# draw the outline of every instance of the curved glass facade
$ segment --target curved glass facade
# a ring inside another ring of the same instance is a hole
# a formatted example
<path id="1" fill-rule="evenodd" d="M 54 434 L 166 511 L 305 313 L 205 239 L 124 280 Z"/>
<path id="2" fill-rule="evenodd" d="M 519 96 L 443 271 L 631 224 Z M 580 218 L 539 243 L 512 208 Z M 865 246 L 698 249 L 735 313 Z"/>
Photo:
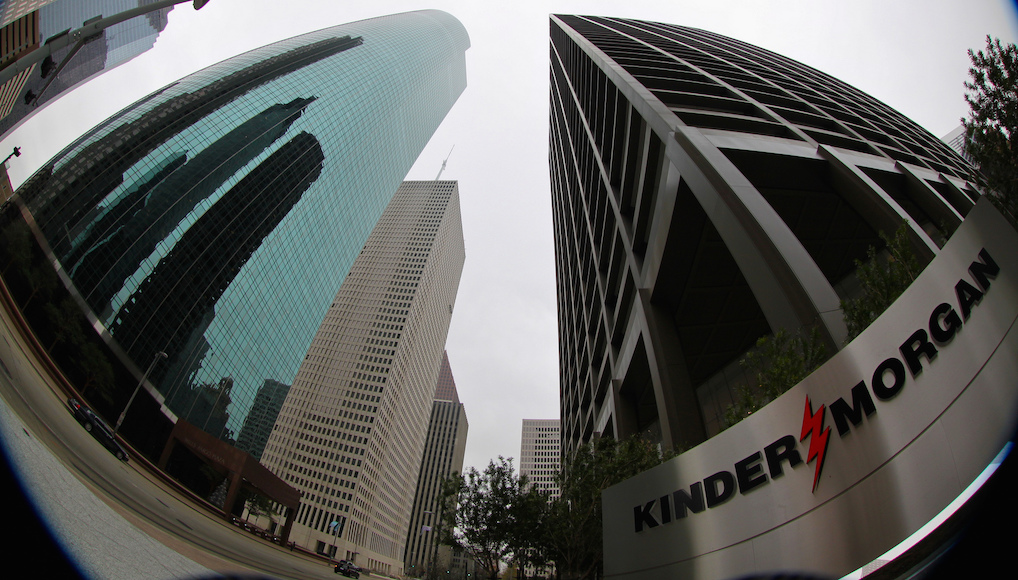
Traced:
<path id="1" fill-rule="evenodd" d="M 331 301 L 390 198 L 466 84 L 464 52 L 470 44 L 465 30 L 455 18 L 440 11 L 421 11 L 372 19 L 320 30 L 257 49 L 199 71 L 144 98 L 101 124 L 55 157 L 17 191 L 80 296 L 137 369 L 146 369 L 160 350 L 168 355 L 149 375 L 171 411 L 224 440 L 233 441 L 260 387 L 268 381 L 290 384 Z"/>

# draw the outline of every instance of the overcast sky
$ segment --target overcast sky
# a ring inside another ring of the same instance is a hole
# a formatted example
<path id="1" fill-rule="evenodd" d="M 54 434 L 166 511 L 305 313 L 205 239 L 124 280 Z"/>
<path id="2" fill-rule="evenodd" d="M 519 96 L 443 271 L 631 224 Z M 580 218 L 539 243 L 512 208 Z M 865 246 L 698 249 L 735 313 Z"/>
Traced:
<path id="1" fill-rule="evenodd" d="M 940 138 L 956 127 L 967 111 L 963 96 L 968 66 L 967 49 L 984 47 L 987 34 L 1015 43 L 1018 29 L 1014 0 L 706 0 L 545 2 L 525 0 L 508 3 L 469 1 L 213 0 L 198 12 L 183 3 L 169 14 L 169 24 L 151 51 L 64 96 L 0 143 L 4 157 L 14 145 L 22 147 L 23 155 L 11 161 L 10 174 L 15 187 L 73 139 L 142 96 L 199 69 L 248 50 L 312 30 L 371 17 L 425 8 L 445 10 L 462 21 L 472 40 L 467 55 L 468 86 L 407 178 L 433 180 L 450 149 L 454 149 L 442 178 L 459 180 L 467 257 L 447 345 L 449 359 L 470 426 L 465 464 L 482 470 L 491 458 L 520 456 L 521 419 L 559 418 L 555 277 L 547 162 L 548 87 L 548 14 L 557 13 L 627 17 L 703 28 L 769 49 L 828 73 L 884 101 Z"/>

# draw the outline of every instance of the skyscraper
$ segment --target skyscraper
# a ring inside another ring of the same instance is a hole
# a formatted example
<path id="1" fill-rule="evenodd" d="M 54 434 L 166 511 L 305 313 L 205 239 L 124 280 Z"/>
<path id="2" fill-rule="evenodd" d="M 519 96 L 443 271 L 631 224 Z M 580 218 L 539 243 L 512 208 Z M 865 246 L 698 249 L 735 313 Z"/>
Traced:
<path id="1" fill-rule="evenodd" d="M 267 379 L 259 390 L 238 434 L 236 446 L 258 460 L 260 459 L 284 401 L 289 390 L 289 385 Z"/>
<path id="2" fill-rule="evenodd" d="M 889 107 L 839 80 L 772 52 L 710 32 L 673 25 L 601 17 L 551 16 L 550 160 L 557 267 L 563 453 L 601 433 L 620 438 L 639 433 L 668 447 L 695 444 L 718 432 L 725 407 L 753 380 L 738 363 L 759 338 L 778 332 L 816 332 L 831 354 L 843 346 L 847 335 L 840 302 L 858 294 L 854 260 L 866 260 L 867 248 L 885 248 L 879 232 L 892 234 L 907 220 L 910 244 L 922 262 L 930 261 L 979 198 L 971 167 L 944 143 Z"/>
<path id="3" fill-rule="evenodd" d="M 15 198 L 47 241 L 70 286 L 96 318 L 95 325 L 139 378 L 159 351 L 169 356 L 148 375 L 156 398 L 164 401 L 168 411 L 225 440 L 232 441 L 266 380 L 291 385 L 319 323 L 394 191 L 465 86 L 466 31 L 454 17 L 439 11 L 418 11 L 332 27 L 285 40 L 223 61 L 148 95 L 77 140 L 26 181 Z"/>
<path id="4" fill-rule="evenodd" d="M 520 476 L 527 476 L 530 484 L 554 497 L 560 495 L 556 477 L 561 468 L 561 437 L 560 420 L 556 419 L 552 420 L 524 419 L 522 423 L 522 430 L 520 460 Z"/>
<path id="5" fill-rule="evenodd" d="M 44 61 L 26 68 L 14 78 L 0 86 L 0 137 L 7 134 L 65 92 L 101 73 L 121 65 L 153 47 L 157 37 L 164 30 L 171 7 L 163 7 L 113 25 L 98 34 L 57 50 Z M 37 39 L 36 47 L 82 27 L 86 23 L 98 17 L 109 17 L 152 4 L 154 0 L 54 0 L 30 2 L 7 1 L 0 4 L 0 36 L 16 36 L 34 28 Z M 9 50 L 13 46 L 5 41 L 2 49 Z"/>
<path id="6" fill-rule="evenodd" d="M 443 353 L 436 391 L 433 403 L 411 514 L 404 559 L 405 574 L 414 577 L 422 577 L 432 565 L 452 567 L 451 549 L 447 546 L 439 546 L 437 537 L 441 523 L 442 485 L 454 473 L 462 473 L 468 426 L 465 408 L 459 400 L 447 353 Z"/>
<path id="7" fill-rule="evenodd" d="M 329 553 L 334 540 L 332 521 L 345 524 L 337 544 L 336 557 L 387 574 L 400 574 L 415 491 L 446 340 L 465 256 L 457 183 L 452 181 L 414 181 L 401 184 L 363 247 L 328 310 L 297 373 L 262 457 L 263 465 L 305 494 L 290 539 L 317 551 Z"/>
<path id="8" fill-rule="evenodd" d="M 971 163 L 973 163 L 973 161 L 969 155 L 965 152 L 965 138 L 966 138 L 964 125 L 960 125 L 941 139 L 951 148 L 965 159 Z"/>

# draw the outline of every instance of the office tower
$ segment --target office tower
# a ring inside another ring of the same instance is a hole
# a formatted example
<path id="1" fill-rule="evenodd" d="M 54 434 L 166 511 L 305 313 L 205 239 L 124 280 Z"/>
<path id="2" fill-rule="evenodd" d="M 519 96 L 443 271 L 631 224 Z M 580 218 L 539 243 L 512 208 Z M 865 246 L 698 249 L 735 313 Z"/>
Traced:
<path id="1" fill-rule="evenodd" d="M 259 390 L 238 434 L 236 447 L 248 453 L 257 460 L 261 458 L 263 451 L 277 418 L 290 386 L 268 378 Z"/>
<path id="2" fill-rule="evenodd" d="M 0 25 L 6 25 L 49 4 L 59 1 L 60 0 L 4 0 L 0 5 Z"/>
<path id="3" fill-rule="evenodd" d="M 966 153 L 965 148 L 966 133 L 964 125 L 960 125 L 942 138 L 944 142 L 967 161 L 970 163 L 975 164 L 971 157 Z"/>
<path id="4" fill-rule="evenodd" d="M 920 260 L 928 263 L 978 199 L 971 167 L 944 143 L 883 103 L 832 77 L 774 53 L 706 31 L 666 24 L 597 17 L 551 16 L 550 160 L 557 267 L 563 453 L 599 434 L 622 438 L 638 433 L 669 448 L 694 444 L 719 431 L 724 409 L 750 380 L 739 362 L 758 339 L 781 330 L 797 334 L 815 328 L 830 354 L 842 347 L 847 336 L 840 301 L 857 295 L 854 260 L 866 260 L 867 247 L 884 248 L 879 232 L 893 233 L 907 220 L 910 243 Z"/>
<path id="5" fill-rule="evenodd" d="M 459 401 L 447 354 L 443 354 L 422 458 L 413 501 L 404 557 L 404 573 L 411 577 L 424 577 L 430 567 L 450 571 L 454 566 L 453 555 L 450 546 L 439 546 L 437 537 L 441 523 L 442 485 L 454 473 L 462 473 L 468 425 L 464 406 Z"/>
<path id="6" fill-rule="evenodd" d="M 153 47 L 157 37 L 165 28 L 171 7 L 153 9 L 146 13 L 113 25 L 95 35 L 56 50 L 44 61 L 27 67 L 0 87 L 0 137 L 4 136 L 37 113 L 63 93 L 99 74 L 121 65 Z M 30 50 L 80 28 L 98 17 L 109 17 L 153 4 L 153 0 L 57 0 L 48 2 L 5 2 L 0 9 L 0 18 L 4 66 L 8 59 L 18 58 Z M 7 41 L 7 37 L 14 39 L 34 38 L 35 45 Z"/>
<path id="7" fill-rule="evenodd" d="M 38 11 L 18 17 L 9 23 L 3 24 L 0 28 L 0 70 L 5 69 L 16 61 L 39 48 L 42 42 Z M 0 82 L 0 123 L 4 123 L 21 97 L 23 90 L 31 75 L 34 67 L 27 67 L 5 82 Z"/>
<path id="8" fill-rule="evenodd" d="M 519 471 L 521 476 L 527 476 L 530 485 L 548 494 L 552 497 L 558 497 L 559 490 L 556 478 L 561 468 L 560 439 L 561 434 L 560 427 L 561 422 L 557 419 L 551 420 L 524 419 L 522 423 L 522 433 Z"/>
<path id="9" fill-rule="evenodd" d="M 465 256 L 457 183 L 453 181 L 404 181 L 383 213 L 327 311 L 291 387 L 262 458 L 262 464 L 304 494 L 290 539 L 319 552 L 331 553 L 334 540 L 336 557 L 391 576 L 401 574 L 414 496 L 449 325 Z M 343 522 L 342 537 L 335 541 L 331 522 Z"/>
<path id="10" fill-rule="evenodd" d="M 373 227 L 412 164 L 465 86 L 466 31 L 454 17 L 439 11 L 419 11 L 340 25 L 268 45 L 216 64 L 148 95 L 77 140 L 26 181 L 14 198 L 48 244 L 72 291 L 87 305 L 105 339 L 137 377 L 156 360 L 148 380 L 169 413 L 232 443 L 263 384 L 269 380 L 291 385 L 317 328 Z M 132 416 L 123 424 L 129 436 Z"/>

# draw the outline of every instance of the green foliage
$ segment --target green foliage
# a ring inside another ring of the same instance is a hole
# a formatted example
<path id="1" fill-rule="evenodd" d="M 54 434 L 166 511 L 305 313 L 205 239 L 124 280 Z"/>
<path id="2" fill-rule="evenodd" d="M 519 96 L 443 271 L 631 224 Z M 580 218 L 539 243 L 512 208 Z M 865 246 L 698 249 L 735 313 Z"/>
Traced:
<path id="1" fill-rule="evenodd" d="M 25 311 L 35 298 L 47 299 L 58 285 L 59 280 L 53 267 L 38 250 L 33 241 L 30 229 L 23 221 L 6 224 L 0 238 L 0 251 L 2 251 L 2 273 L 5 278 L 13 276 L 21 280 L 27 292 L 27 296 L 22 297 L 20 307 Z"/>
<path id="2" fill-rule="evenodd" d="M 7 275 L 13 269 L 26 276 L 31 267 L 32 244 L 30 239 L 31 233 L 27 225 L 23 222 L 15 222 L 6 225 L 0 235 L 0 254 L 3 258 L 2 268 L 0 274 Z"/>
<path id="3" fill-rule="evenodd" d="M 603 437 L 577 449 L 559 476 L 560 496 L 550 504 L 547 523 L 544 528 L 546 549 L 560 577 L 565 580 L 600 577 L 603 563 L 601 491 L 661 463 L 663 459 L 657 446 L 635 436 L 620 442 L 608 437 Z"/>
<path id="4" fill-rule="evenodd" d="M 879 254 L 873 246 L 868 249 L 866 262 L 856 261 L 856 275 L 862 287 L 862 295 L 857 299 L 845 300 L 841 303 L 848 332 L 848 341 L 856 337 L 887 309 L 915 279 L 922 269 L 909 244 L 908 235 L 908 224 L 904 221 L 891 239 L 882 232 L 879 234 L 886 244 L 888 252 Z"/>
<path id="5" fill-rule="evenodd" d="M 246 503 L 249 513 L 253 517 L 267 517 L 271 519 L 279 515 L 275 508 L 275 504 L 265 496 L 243 487 L 240 494 L 240 501 Z"/>
<path id="6" fill-rule="evenodd" d="M 69 297 L 66 297 L 58 303 L 48 302 L 43 308 L 45 318 L 53 335 L 53 340 L 49 347 L 51 352 L 58 346 L 65 346 L 72 349 L 78 349 L 87 340 L 80 321 L 82 314 L 81 310 L 75 301 Z"/>
<path id="7" fill-rule="evenodd" d="M 986 51 L 968 52 L 972 65 L 969 70 L 971 80 L 964 83 L 967 90 L 965 98 L 970 107 L 969 118 L 961 120 L 967 133 L 965 149 L 985 175 L 989 189 L 988 195 L 998 208 L 1014 225 L 1018 216 L 1018 148 L 1013 141 L 1018 130 L 1018 49 L 1015 44 L 1002 45 L 1000 40 L 986 36 Z"/>
<path id="8" fill-rule="evenodd" d="M 765 336 L 758 340 L 756 348 L 747 354 L 740 364 L 755 374 L 755 385 L 740 388 L 737 400 L 726 409 L 721 429 L 727 429 L 761 408 L 803 380 L 830 357 L 816 326 L 806 335 L 791 335 L 782 329 L 772 336 Z M 909 243 L 907 222 L 903 222 L 891 239 L 881 231 L 880 235 L 886 245 L 886 252 L 878 252 L 875 247 L 868 248 L 866 262 L 856 261 L 856 274 L 861 287 L 861 295 L 857 298 L 841 302 L 849 340 L 856 337 L 887 309 L 916 278 L 922 269 Z"/>
<path id="9" fill-rule="evenodd" d="M 502 562 L 513 563 L 522 572 L 528 567 L 540 568 L 553 561 L 560 579 L 600 578 L 602 566 L 602 517 L 601 492 L 608 487 L 657 465 L 663 460 L 657 446 L 637 437 L 620 442 L 606 437 L 580 447 L 559 475 L 561 497 L 550 501 L 547 495 L 528 484 L 526 476 L 516 476 L 511 460 L 500 457 L 482 472 L 470 467 L 463 476 L 455 474 L 444 483 L 439 535 L 441 543 L 460 547 L 481 564 L 489 578 L 496 578 Z"/>
<path id="10" fill-rule="evenodd" d="M 513 549 L 518 549 L 520 529 L 527 516 L 520 514 L 526 504 L 526 478 L 517 475 L 510 459 L 499 457 L 498 463 L 492 460 L 482 473 L 471 467 L 462 475 L 455 474 L 445 483 L 440 536 L 444 543 L 462 548 L 483 566 L 489 578 L 497 578 L 501 563 L 512 558 Z"/>
<path id="11" fill-rule="evenodd" d="M 543 533 L 547 528 L 549 511 L 549 496 L 536 487 L 527 484 L 526 476 L 522 476 L 524 489 L 510 508 L 510 551 L 512 555 L 511 561 L 520 571 L 525 579 L 527 567 L 539 568 L 545 566 L 549 560 L 547 546 Z"/>
<path id="12" fill-rule="evenodd" d="M 730 427 L 764 406 L 800 382 L 828 359 L 829 355 L 817 327 L 812 327 L 809 333 L 804 335 L 793 335 L 782 329 L 772 336 L 764 336 L 757 341 L 756 348 L 748 353 L 740 363 L 745 368 L 755 373 L 756 388 L 744 387 L 740 390 L 738 399 L 727 408 L 723 420 L 723 429 Z"/>
<path id="13" fill-rule="evenodd" d="M 759 338 L 756 349 L 748 353 L 741 364 L 756 371 L 756 377 L 762 394 L 772 400 L 800 382 L 828 358 L 827 350 L 822 342 L 818 327 L 812 327 L 809 333 L 804 336 L 791 334 L 781 329 L 775 335 Z"/>
<path id="14" fill-rule="evenodd" d="M 84 397 L 95 395 L 109 403 L 113 401 L 112 394 L 115 388 L 115 371 L 106 352 L 90 329 L 81 308 L 61 287 L 56 271 L 33 240 L 31 232 L 27 224 L 20 220 L 7 223 L 0 234 L 0 270 L 41 341 L 45 341 L 51 354 L 77 386 Z M 21 292 L 14 291 L 14 287 L 21 288 Z"/>
<path id="15" fill-rule="evenodd" d="M 114 389 L 114 370 L 104 352 L 93 342 L 87 342 L 81 346 L 78 357 L 73 363 L 84 379 L 80 386 L 82 397 L 92 390 L 108 403 L 113 403 L 112 393 Z"/>

